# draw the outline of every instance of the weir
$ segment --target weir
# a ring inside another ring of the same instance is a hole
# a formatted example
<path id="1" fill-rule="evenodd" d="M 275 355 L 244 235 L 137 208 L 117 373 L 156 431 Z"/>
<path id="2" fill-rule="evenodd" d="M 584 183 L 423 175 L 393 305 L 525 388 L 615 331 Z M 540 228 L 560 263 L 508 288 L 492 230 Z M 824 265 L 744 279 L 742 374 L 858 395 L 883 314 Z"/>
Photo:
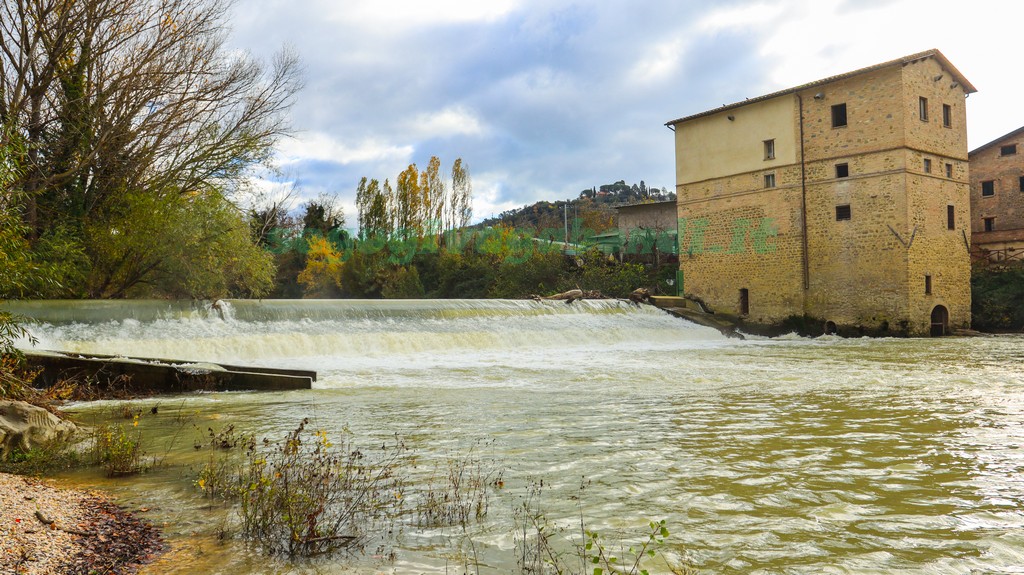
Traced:
<path id="1" fill-rule="evenodd" d="M 322 387 L 349 385 L 355 377 L 377 379 L 381 370 L 368 367 L 383 362 L 416 366 L 427 362 L 456 369 L 480 365 L 487 356 L 518 350 L 557 358 L 610 345 L 641 349 L 674 348 L 724 340 L 716 331 L 675 319 L 654 308 L 616 300 L 581 300 L 570 304 L 560 301 L 496 300 L 227 300 L 215 302 L 123 301 L 19 301 L 0 304 L 5 309 L 32 319 L 28 329 L 40 342 L 33 348 L 26 341 L 20 346 L 26 350 L 43 349 L 66 354 L 60 360 L 47 356 L 36 360 L 40 366 L 73 364 L 68 354 L 91 357 L 100 367 L 86 362 L 78 368 L 89 374 L 113 373 L 118 376 L 132 365 L 162 382 L 157 388 L 179 392 L 201 387 L 212 378 L 223 382 L 214 389 L 276 389 L 284 377 L 299 377 L 309 388 L 318 378 Z M 180 366 L 198 363 L 219 365 L 197 381 L 187 381 L 193 368 Z M 276 375 L 257 381 L 255 374 Z M 53 367 L 44 375 L 52 380 Z"/>

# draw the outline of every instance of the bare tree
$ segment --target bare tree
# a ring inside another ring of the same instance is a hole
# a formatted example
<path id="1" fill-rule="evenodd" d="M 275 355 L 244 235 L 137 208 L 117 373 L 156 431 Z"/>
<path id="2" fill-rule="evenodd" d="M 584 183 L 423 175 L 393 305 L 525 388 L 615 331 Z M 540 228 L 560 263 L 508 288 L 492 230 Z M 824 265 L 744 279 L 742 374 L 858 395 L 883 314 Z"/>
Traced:
<path id="1" fill-rule="evenodd" d="M 25 207 L 26 222 L 37 231 L 55 218 L 71 215 L 86 219 L 107 208 L 125 189 L 146 190 L 153 194 L 189 194 L 207 190 L 215 180 L 222 189 L 234 183 L 248 167 L 267 158 L 274 141 L 288 130 L 284 115 L 298 86 L 298 59 L 289 52 L 281 52 L 268 69 L 248 56 L 229 52 L 225 44 L 229 2 L 221 0 L 3 0 L 0 15 L 0 121 L 25 142 L 24 177 L 18 184 L 33 198 Z"/>

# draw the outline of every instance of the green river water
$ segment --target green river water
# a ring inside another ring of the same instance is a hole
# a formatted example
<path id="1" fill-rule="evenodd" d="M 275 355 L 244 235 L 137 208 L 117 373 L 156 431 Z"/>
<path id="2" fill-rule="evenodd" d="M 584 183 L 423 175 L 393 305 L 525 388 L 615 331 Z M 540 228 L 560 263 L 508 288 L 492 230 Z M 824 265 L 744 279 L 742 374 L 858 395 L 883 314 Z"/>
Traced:
<path id="1" fill-rule="evenodd" d="M 185 304 L 47 302 L 21 310 L 43 321 L 32 328 L 42 348 L 312 369 L 320 374 L 312 392 L 206 394 L 135 401 L 149 454 L 163 463 L 139 478 L 104 479 L 96 471 L 76 472 L 70 480 L 110 491 L 164 529 L 176 553 L 148 569 L 148 573 L 416 573 L 515 573 L 513 513 L 529 483 L 544 480 L 543 505 L 547 520 L 571 530 L 583 512 L 590 528 L 629 541 L 645 531 L 648 520 L 666 520 L 671 533 L 666 550 L 647 565 L 652 573 L 669 573 L 669 564 L 686 560 L 701 574 L 933 574 L 1024 573 L 1024 336 L 910 339 L 783 338 L 736 340 L 654 310 L 616 302 L 543 303 L 510 301 L 302 302 L 230 301 L 222 314 Z M 376 445 L 397 433 L 428 465 L 459 453 L 476 452 L 504 469 L 505 488 L 494 496 L 487 518 L 467 531 L 405 527 L 392 562 L 366 556 L 322 558 L 308 563 L 267 558 L 239 541 L 217 542 L 227 511 L 199 496 L 191 481 L 204 455 L 192 448 L 199 432 L 231 424 L 264 437 L 280 437 L 305 417 L 331 435 L 349 428 L 357 440 Z M 119 401 L 69 405 L 70 412 L 90 422 L 112 418 Z M 456 550 L 475 550 L 473 562 Z M 579 501 L 581 481 L 589 482 Z"/>

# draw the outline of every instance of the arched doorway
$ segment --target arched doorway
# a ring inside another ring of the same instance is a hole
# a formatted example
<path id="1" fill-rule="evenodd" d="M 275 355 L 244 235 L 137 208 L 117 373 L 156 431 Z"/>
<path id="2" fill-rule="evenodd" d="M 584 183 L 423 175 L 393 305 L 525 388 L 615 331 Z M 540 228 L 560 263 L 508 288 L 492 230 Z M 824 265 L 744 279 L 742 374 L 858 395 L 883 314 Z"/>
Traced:
<path id="1" fill-rule="evenodd" d="M 837 334 L 837 324 L 833 321 L 830 320 L 825 322 L 824 329 L 824 335 L 833 335 Z"/>
<path id="2" fill-rule="evenodd" d="M 937 305 L 931 312 L 931 323 L 930 336 L 935 337 L 942 336 L 948 334 L 949 314 L 948 309 L 941 305 Z"/>

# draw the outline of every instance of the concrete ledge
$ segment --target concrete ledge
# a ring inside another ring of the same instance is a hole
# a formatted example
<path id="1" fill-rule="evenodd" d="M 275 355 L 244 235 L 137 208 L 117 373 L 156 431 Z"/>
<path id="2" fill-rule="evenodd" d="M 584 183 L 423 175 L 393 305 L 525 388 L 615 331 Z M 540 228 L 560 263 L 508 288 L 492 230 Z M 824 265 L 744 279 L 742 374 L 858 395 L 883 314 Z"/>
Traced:
<path id="1" fill-rule="evenodd" d="M 140 394 L 163 394 L 202 391 L 274 391 L 310 389 L 317 373 L 309 371 L 248 367 L 158 359 L 30 351 L 24 353 L 29 366 L 41 371 L 33 383 L 36 387 L 49 387 L 64 379 L 86 380 L 100 389 L 115 389 Z"/>

